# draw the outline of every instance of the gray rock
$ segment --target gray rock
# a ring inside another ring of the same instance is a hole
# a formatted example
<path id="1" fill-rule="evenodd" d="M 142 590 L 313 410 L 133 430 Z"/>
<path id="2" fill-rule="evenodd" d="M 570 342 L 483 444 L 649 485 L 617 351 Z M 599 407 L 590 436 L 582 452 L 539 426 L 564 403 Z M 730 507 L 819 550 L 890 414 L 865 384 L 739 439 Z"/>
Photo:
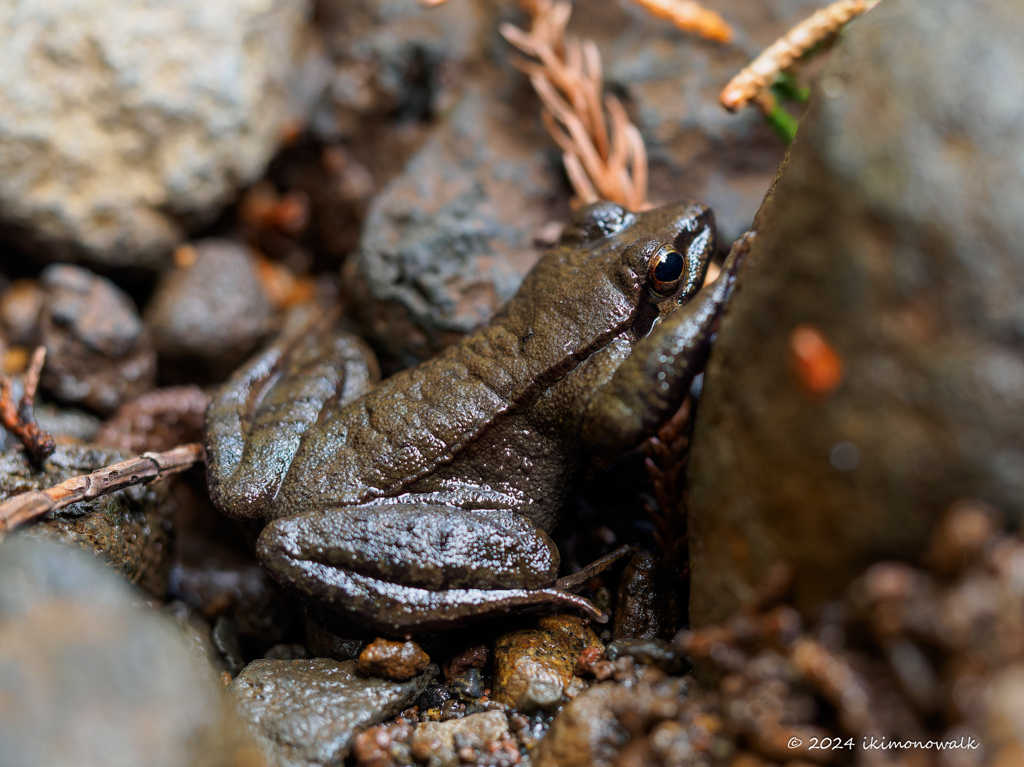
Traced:
<path id="1" fill-rule="evenodd" d="M 427 9 L 415 0 L 322 0 L 318 5 L 319 18 L 335 64 L 329 84 L 309 124 L 314 134 L 323 140 L 355 139 L 369 120 L 396 114 L 405 120 L 427 118 L 451 106 L 451 100 L 457 96 L 460 73 L 454 72 L 487 55 L 487 43 L 496 33 L 496 12 L 500 4 L 492 1 L 442 5 Z"/>
<path id="2" fill-rule="evenodd" d="M 163 274 L 146 309 L 145 318 L 160 357 L 175 360 L 197 360 L 226 373 L 241 363 L 270 329 L 272 305 L 257 275 L 256 258 L 249 248 L 230 240 L 202 240 L 194 244 L 194 259 L 190 265 L 176 267 Z"/>
<path id="3" fill-rule="evenodd" d="M 0 92 L 4 93 L 4 107 L 0 112 L 0 207 L 4 221 L 18 234 L 60 258 L 85 258 L 111 265 L 137 264 L 154 267 L 183 236 L 183 223 L 211 218 L 240 187 L 258 179 L 279 142 L 282 128 L 301 111 L 291 103 L 290 82 L 298 55 L 309 49 L 305 19 L 308 0 L 187 0 L 158 4 L 132 0 L 59 0 L 27 6 L 14 0 L 0 1 Z"/>
<path id="4" fill-rule="evenodd" d="M 1024 92 L 1021 5 L 1007 0 L 944 0 L 925 4 L 889 0 L 850 25 L 823 75 L 822 85 L 777 185 L 755 223 L 759 235 L 711 356 L 691 450 L 689 518 L 693 580 L 691 611 L 695 626 L 722 619 L 753 594 L 753 587 L 776 560 L 786 559 L 796 565 L 798 605 L 805 610 L 839 591 L 870 560 L 917 557 L 938 514 L 959 497 L 983 498 L 1019 524 L 1024 506 L 1024 300 Z M 809 324 L 842 361 L 843 379 L 833 388 L 806 376 L 830 362 L 820 346 L 799 375 L 791 333 L 798 324 Z"/>
<path id="5" fill-rule="evenodd" d="M 538 132 L 524 129 L 514 110 L 504 103 L 499 82 L 478 82 L 468 88 L 454 111 L 434 132 L 400 177 L 391 182 L 371 205 L 357 257 L 346 266 L 346 285 L 363 330 L 386 351 L 406 364 L 428 356 L 486 322 L 518 289 L 521 279 L 543 252 L 533 241 L 544 225 L 561 218 L 564 212 L 551 201 L 560 197 L 559 169 L 544 157 L 550 141 Z"/>
<path id="6" fill-rule="evenodd" d="M 0 545 L 0 700 L 11 702 L 0 719 L 0 753 L 5 767 L 46 767 L 53 765 L 120 767 L 145 764 L 154 767 L 206 767 L 252 764 L 252 747 L 243 740 L 243 729 L 222 701 L 210 679 L 196 666 L 184 639 L 172 621 L 151 609 L 138 606 L 139 595 L 114 575 L 71 548 L 12 538 Z"/>
<path id="7" fill-rule="evenodd" d="M 641 682 L 632 686 L 607 682 L 590 687 L 562 709 L 555 718 L 548 732 L 531 754 L 534 767 L 609 767 L 619 763 L 618 758 L 632 739 L 641 739 L 658 720 L 673 719 L 679 712 L 679 704 L 686 695 L 693 681 L 680 678 L 655 683 Z M 646 754 L 641 749 L 637 763 L 704 764 L 699 754 L 691 753 L 694 761 L 658 761 L 654 753 Z"/>
<path id="8" fill-rule="evenodd" d="M 462 762 L 457 751 L 467 747 L 480 752 L 489 744 L 498 741 L 509 732 L 508 722 L 504 713 L 499 711 L 488 711 L 442 722 L 424 722 L 418 726 L 412 736 L 410 743 L 412 755 L 420 762 L 432 767 L 455 767 Z"/>
<path id="9" fill-rule="evenodd" d="M 149 337 L 131 299 L 111 282 L 81 267 L 65 264 L 55 264 L 46 268 L 39 279 L 43 294 L 43 305 L 39 315 L 38 342 L 47 348 L 47 356 L 41 379 L 42 387 L 64 402 L 79 403 L 104 413 L 112 411 L 122 402 L 149 390 L 155 385 L 156 357 Z"/>
<path id="10" fill-rule="evenodd" d="M 70 543 L 93 553 L 128 581 L 159 597 L 164 595 L 170 561 L 174 505 L 165 483 L 148 486 L 136 486 L 86 502 L 75 503 L 19 529 L 16 536 Z M 127 456 L 99 446 L 68 444 L 59 444 L 40 470 L 32 465 L 24 452 L 12 450 L 0 453 L 0 501 L 22 492 L 47 488 L 73 477 L 93 471 L 123 460 Z"/>
<path id="11" fill-rule="evenodd" d="M 412 704 L 437 672 L 436 666 L 429 667 L 425 673 L 409 681 L 397 682 L 358 675 L 355 661 L 339 662 L 322 658 L 307 660 L 255 660 L 226 689 L 271 765 L 304 767 L 308 765 L 341 764 L 348 754 L 356 734 L 367 727 L 381 722 Z"/>

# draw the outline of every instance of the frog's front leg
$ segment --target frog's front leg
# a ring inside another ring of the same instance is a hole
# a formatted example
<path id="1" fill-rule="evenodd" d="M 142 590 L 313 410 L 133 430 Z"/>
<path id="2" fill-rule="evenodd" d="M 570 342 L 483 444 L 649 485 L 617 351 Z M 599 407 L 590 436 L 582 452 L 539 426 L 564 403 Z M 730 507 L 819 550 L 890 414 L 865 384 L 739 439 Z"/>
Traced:
<path id="1" fill-rule="evenodd" d="M 688 303 L 669 315 L 635 346 L 629 358 L 619 366 L 611 380 L 588 404 L 581 431 L 585 443 L 594 452 L 613 454 L 637 445 L 648 437 L 680 407 L 695 377 L 707 360 L 718 319 L 735 286 L 738 272 L 756 236 L 755 232 L 748 232 L 735 243 L 716 280 L 703 288 Z"/>
<path id="2" fill-rule="evenodd" d="M 206 443 L 208 480 L 212 501 L 224 512 L 236 518 L 265 518 L 275 514 L 275 498 L 306 432 L 322 417 L 326 408 L 336 410 L 370 389 L 380 376 L 371 350 L 357 337 L 331 327 L 331 317 L 319 317 L 319 321 L 299 320 L 284 331 L 271 345 L 239 369 L 213 399 L 206 414 Z"/>
<path id="3" fill-rule="evenodd" d="M 374 505 L 313 511 L 276 520 L 265 528 L 256 546 L 261 564 L 278 582 L 313 602 L 318 608 L 352 618 L 385 633 L 403 635 L 457 625 L 482 616 L 507 612 L 514 608 L 551 602 L 580 608 L 601 623 L 608 617 L 582 597 L 554 588 L 560 559 L 556 547 L 547 534 L 526 518 L 511 511 L 471 511 L 436 505 L 411 503 L 391 506 Z"/>

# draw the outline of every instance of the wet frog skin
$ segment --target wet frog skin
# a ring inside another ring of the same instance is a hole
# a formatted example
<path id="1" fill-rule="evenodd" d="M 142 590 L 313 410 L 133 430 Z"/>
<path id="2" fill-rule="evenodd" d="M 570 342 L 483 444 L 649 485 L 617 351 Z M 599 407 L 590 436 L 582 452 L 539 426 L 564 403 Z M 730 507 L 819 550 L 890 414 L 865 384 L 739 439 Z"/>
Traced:
<path id="1" fill-rule="evenodd" d="M 301 597 L 319 615 L 349 620 L 386 634 L 403 635 L 452 626 L 522 606 L 549 603 L 576 606 L 603 623 L 608 618 L 585 599 L 556 586 L 560 555 L 550 536 L 573 480 L 594 454 L 617 455 L 637 445 L 679 406 L 707 355 L 712 327 L 735 281 L 736 250 L 714 284 L 701 288 L 715 243 L 713 216 L 703 205 L 686 204 L 633 214 L 611 203 L 599 203 L 579 212 L 559 244 L 539 261 L 508 305 L 486 326 L 433 359 L 377 383 L 373 355 L 356 337 L 337 331 L 285 335 L 234 375 L 208 409 L 206 441 L 209 486 L 214 503 L 229 516 L 265 523 L 256 544 L 258 560 L 279 583 Z"/>

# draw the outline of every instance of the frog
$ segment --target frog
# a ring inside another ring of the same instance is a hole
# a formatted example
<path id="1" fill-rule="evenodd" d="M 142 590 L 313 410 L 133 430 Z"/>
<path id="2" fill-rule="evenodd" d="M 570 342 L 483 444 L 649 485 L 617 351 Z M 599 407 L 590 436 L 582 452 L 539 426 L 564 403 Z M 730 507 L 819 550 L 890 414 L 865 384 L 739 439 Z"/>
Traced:
<path id="1" fill-rule="evenodd" d="M 596 622 L 607 622 L 607 614 L 577 592 L 581 577 L 559 577 L 560 554 L 551 536 L 576 482 L 588 469 L 636 447 L 678 409 L 706 360 L 718 318 L 733 289 L 744 248 L 734 247 L 716 281 L 703 285 L 717 243 L 713 211 L 693 201 L 635 213 L 608 201 L 578 210 L 557 244 L 539 259 L 513 298 L 483 327 L 431 359 L 381 380 L 371 349 L 355 335 L 332 322 L 285 333 L 237 371 L 211 401 L 206 416 L 205 441 L 209 494 L 220 511 L 253 527 L 260 566 L 320 621 L 406 637 L 540 605 L 578 609 Z"/>

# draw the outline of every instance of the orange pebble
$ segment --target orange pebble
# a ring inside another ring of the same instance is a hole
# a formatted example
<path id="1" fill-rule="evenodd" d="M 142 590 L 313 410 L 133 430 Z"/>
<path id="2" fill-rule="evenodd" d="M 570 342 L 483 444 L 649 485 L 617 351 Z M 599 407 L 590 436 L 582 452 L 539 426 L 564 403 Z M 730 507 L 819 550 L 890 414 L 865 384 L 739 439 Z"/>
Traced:
<path id="1" fill-rule="evenodd" d="M 836 352 L 827 342 L 817 328 L 809 324 L 802 324 L 795 327 L 790 336 L 790 346 L 798 379 L 807 389 L 816 394 L 829 394 L 842 382 L 844 372 L 842 360 Z"/>

